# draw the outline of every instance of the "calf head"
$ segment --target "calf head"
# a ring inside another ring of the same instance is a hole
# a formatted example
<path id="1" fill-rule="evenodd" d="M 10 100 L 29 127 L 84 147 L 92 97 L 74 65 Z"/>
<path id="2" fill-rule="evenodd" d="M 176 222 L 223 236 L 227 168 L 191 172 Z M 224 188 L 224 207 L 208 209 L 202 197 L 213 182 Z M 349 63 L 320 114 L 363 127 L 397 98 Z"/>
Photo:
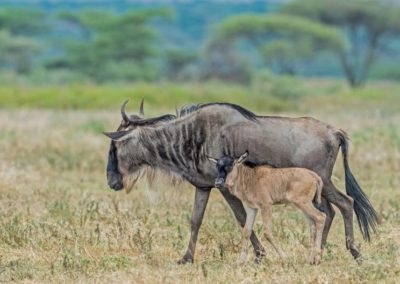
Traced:
<path id="1" fill-rule="evenodd" d="M 222 189 L 226 188 L 230 189 L 233 185 L 237 177 L 237 166 L 241 164 L 245 161 L 248 156 L 247 150 L 246 152 L 236 159 L 230 156 L 224 156 L 218 159 L 208 157 L 209 160 L 215 164 L 218 172 L 217 177 L 215 181 L 215 187 Z"/>

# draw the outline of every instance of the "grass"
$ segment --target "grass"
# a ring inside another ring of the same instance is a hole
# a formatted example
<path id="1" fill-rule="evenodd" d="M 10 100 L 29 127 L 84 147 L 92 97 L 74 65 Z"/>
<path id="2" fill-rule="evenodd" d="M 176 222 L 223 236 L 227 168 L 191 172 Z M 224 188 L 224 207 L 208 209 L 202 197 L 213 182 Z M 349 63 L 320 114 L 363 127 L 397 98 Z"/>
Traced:
<path id="1" fill-rule="evenodd" d="M 252 85 L 247 86 L 231 84 L 224 84 L 217 82 L 176 84 L 167 82 L 151 83 L 140 83 L 120 85 L 98 85 L 88 84 L 52 86 L 12 85 L 0 85 L 0 108 L 13 108 L 58 109 L 64 110 L 69 109 L 103 109 L 107 110 L 116 109 L 127 99 L 132 99 L 130 107 L 136 111 L 140 100 L 144 98 L 147 112 L 153 113 L 161 111 L 174 112 L 175 107 L 194 102 L 227 101 L 239 104 L 258 112 L 273 111 L 300 111 L 314 105 L 309 102 L 315 100 L 317 104 L 324 103 L 335 107 L 345 105 L 350 105 L 357 107 L 361 104 L 369 103 L 371 105 L 384 101 L 385 107 L 389 106 L 388 101 L 396 101 L 400 93 L 400 84 L 385 82 L 372 82 L 367 88 L 355 90 L 349 89 L 344 82 L 332 79 L 320 80 L 313 79 L 305 80 L 300 80 L 288 77 L 267 77 L 267 78 L 255 80 Z"/>
<path id="2" fill-rule="evenodd" d="M 59 110 L 35 109 L 41 106 L 51 107 L 58 104 L 50 99 L 42 105 L 26 104 L 24 109 L 15 109 L 19 105 L 11 99 L 0 112 L 0 281 L 28 283 L 66 282 L 80 283 L 109 282 L 164 283 L 230 283 L 396 283 L 400 277 L 400 175 L 400 124 L 399 99 L 392 95 L 398 87 L 377 84 L 369 89 L 352 92 L 334 82 L 302 82 L 312 94 L 302 99 L 296 109 L 286 109 L 284 114 L 313 116 L 348 131 L 352 140 L 350 161 L 353 172 L 362 185 L 382 218 L 382 222 L 371 243 L 365 243 L 356 227 L 356 241 L 361 247 L 365 261 L 359 266 L 345 249 L 343 223 L 338 209 L 321 265 L 314 267 L 306 264 L 308 229 L 300 213 L 290 207 L 276 206 L 273 211 L 273 228 L 275 237 L 289 256 L 289 264 L 282 266 L 277 256 L 263 238 L 268 255 L 259 266 L 250 262 L 244 268 L 236 265 L 239 250 L 240 232 L 227 205 L 217 191 L 212 192 L 199 237 L 194 265 L 179 266 L 175 263 L 184 253 L 189 239 L 190 219 L 194 190 L 188 185 L 173 187 L 165 184 L 162 179 L 151 188 L 144 181 L 129 194 L 113 192 L 106 185 L 105 166 L 109 141 L 99 133 L 104 130 L 115 129 L 120 119 L 117 108 L 122 98 L 129 93 L 127 87 L 122 88 L 120 97 L 113 104 L 99 104 L 100 110 L 94 110 L 92 105 L 77 105 L 87 110 L 72 110 L 69 104 Z M 158 109 L 154 107 L 159 103 L 154 95 L 154 102 L 149 98 L 151 112 L 160 113 L 173 107 L 179 96 Z M 343 170 L 339 159 L 334 172 L 334 182 L 343 190 Z M 313 94 L 316 89 L 333 89 L 337 95 L 327 93 L 320 97 Z M 104 93 L 113 88 L 92 86 L 88 89 Z M 258 235 L 262 236 L 261 220 L 257 219 L 255 228 Z M 202 91 L 196 90 L 189 99 L 195 101 Z M 368 94 L 386 89 L 380 98 Z M 233 87 L 221 87 L 241 93 L 244 89 Z M 68 92 L 53 87 L 42 87 L 55 92 Z M 173 87 L 190 92 L 189 85 Z M 145 86 L 150 91 L 159 90 L 160 86 Z M 371 97 L 365 100 L 358 99 L 363 94 Z M 72 87 L 83 91 L 87 86 Z M 256 104 L 243 99 L 246 105 Z M 260 104 L 252 110 L 261 110 Z M 213 91 L 208 85 L 202 88 Z M 188 99 L 182 94 L 182 102 Z M 267 105 L 267 99 L 263 98 L 262 102 Z M 211 98 L 206 95 L 201 101 Z"/>

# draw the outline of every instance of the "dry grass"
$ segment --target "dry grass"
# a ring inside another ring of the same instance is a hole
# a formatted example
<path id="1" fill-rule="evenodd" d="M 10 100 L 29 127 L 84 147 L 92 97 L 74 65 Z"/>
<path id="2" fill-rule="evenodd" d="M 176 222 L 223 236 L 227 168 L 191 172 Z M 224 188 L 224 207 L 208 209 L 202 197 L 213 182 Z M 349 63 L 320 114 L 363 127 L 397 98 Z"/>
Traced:
<path id="1" fill-rule="evenodd" d="M 400 125 L 400 113 L 384 106 L 377 108 L 361 106 L 352 111 L 340 106 L 323 109 L 310 102 L 307 113 L 347 130 L 352 138 L 351 166 L 382 218 L 382 225 L 370 244 L 363 242 L 357 229 L 356 240 L 360 243 L 364 258 L 362 265 L 356 264 L 344 247 L 344 233 L 341 216 L 337 211 L 321 266 L 315 267 L 306 264 L 308 230 L 301 214 L 289 207 L 274 207 L 274 234 L 290 257 L 289 264 L 283 267 L 269 245 L 263 240 L 269 253 L 261 265 L 249 264 L 245 267 L 237 267 L 235 263 L 238 254 L 240 235 L 230 211 L 218 192 L 213 191 L 200 234 L 194 265 L 179 266 L 175 263 L 185 251 L 189 236 L 189 224 L 194 192 L 188 184 L 174 189 L 161 183 L 150 189 L 144 182 L 128 195 L 111 191 L 107 188 L 104 171 L 108 145 L 108 140 L 99 133 L 105 129 L 114 129 L 119 120 L 118 112 L 45 111 L 25 110 L 0 110 L 0 280 L 30 283 L 59 282 L 90 283 L 94 282 L 177 283 L 193 282 L 198 283 L 360 283 L 396 283 L 400 277 Z M 335 181 L 343 190 L 343 174 L 340 162 L 335 171 Z M 254 226 L 261 237 L 261 220 Z"/>

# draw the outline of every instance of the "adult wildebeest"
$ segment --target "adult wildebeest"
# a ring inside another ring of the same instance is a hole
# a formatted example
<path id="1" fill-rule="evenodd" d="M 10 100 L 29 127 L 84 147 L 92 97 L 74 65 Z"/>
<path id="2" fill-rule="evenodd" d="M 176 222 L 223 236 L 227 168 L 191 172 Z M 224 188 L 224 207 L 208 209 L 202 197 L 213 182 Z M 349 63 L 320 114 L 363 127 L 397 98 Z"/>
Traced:
<path id="1" fill-rule="evenodd" d="M 240 106 L 221 103 L 211 103 L 198 106 L 197 110 L 178 119 L 168 121 L 160 125 L 152 125 L 158 118 L 148 120 L 130 121 L 122 107 L 123 121 L 117 132 L 104 133 L 115 141 L 110 152 L 108 164 L 108 184 L 114 189 L 132 186 L 131 177 L 136 175 L 143 166 L 147 166 L 178 174 L 196 187 L 195 203 L 192 215 L 191 236 L 187 251 L 180 262 L 192 262 L 198 233 L 214 180 L 217 173 L 207 160 L 205 153 L 216 157 L 226 155 L 237 156 L 248 149 L 251 153 L 247 163 L 258 164 L 270 164 L 276 167 L 303 167 L 315 171 L 324 181 L 322 208 L 327 216 L 323 236 L 323 243 L 325 243 L 334 214 L 330 201 L 339 208 L 344 218 L 346 239 L 346 246 L 357 260 L 361 255 L 354 243 L 353 230 L 353 207 L 355 212 L 364 238 L 370 240 L 370 228 L 375 229 L 378 216 L 352 174 L 348 164 L 348 146 L 346 134 L 341 130 L 311 118 L 295 118 L 268 116 L 258 116 Z M 345 173 L 346 191 L 350 197 L 337 190 L 331 181 L 332 170 L 340 147 L 342 151 Z M 245 220 L 245 213 L 241 201 L 228 192 L 221 191 L 242 226 Z M 252 232 L 251 241 L 258 256 L 263 255 L 264 249 Z M 123 125 L 129 125 L 129 129 Z"/>

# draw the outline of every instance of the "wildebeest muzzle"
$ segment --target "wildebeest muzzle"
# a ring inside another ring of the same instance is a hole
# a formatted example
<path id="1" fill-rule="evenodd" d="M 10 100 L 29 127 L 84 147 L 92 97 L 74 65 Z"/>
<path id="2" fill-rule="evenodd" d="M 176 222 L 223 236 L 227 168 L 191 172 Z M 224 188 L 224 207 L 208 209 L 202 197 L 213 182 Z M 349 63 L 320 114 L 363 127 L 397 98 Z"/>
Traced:
<path id="1" fill-rule="evenodd" d="M 107 179 L 109 187 L 115 190 L 122 190 L 123 188 L 123 182 L 122 175 L 118 172 L 111 171 L 107 171 Z"/>

